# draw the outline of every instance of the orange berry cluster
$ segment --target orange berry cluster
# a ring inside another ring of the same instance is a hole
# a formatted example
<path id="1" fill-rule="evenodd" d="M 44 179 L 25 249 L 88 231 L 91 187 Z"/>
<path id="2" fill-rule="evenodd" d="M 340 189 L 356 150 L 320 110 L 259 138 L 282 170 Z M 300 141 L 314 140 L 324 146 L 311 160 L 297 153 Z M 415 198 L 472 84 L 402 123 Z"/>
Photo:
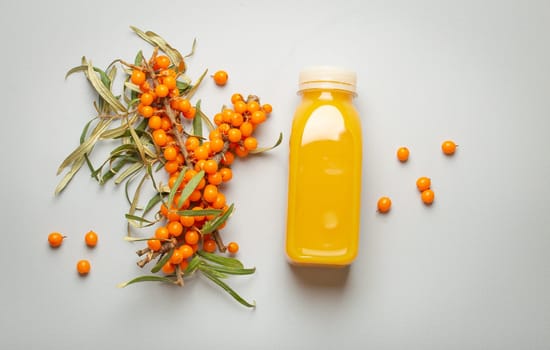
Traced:
<path id="1" fill-rule="evenodd" d="M 57 248 L 61 246 L 66 236 L 65 236 L 58 232 L 51 232 L 48 236 L 48 241 L 49 245 L 53 248 Z M 96 246 L 98 241 L 98 235 L 93 231 L 88 231 L 84 237 L 84 241 L 88 247 L 92 248 Z M 91 268 L 91 263 L 87 260 L 83 259 L 83 260 L 78 261 L 76 266 L 77 270 L 80 275 L 87 275 Z"/>
<path id="2" fill-rule="evenodd" d="M 431 179 L 427 177 L 421 177 L 417 179 L 416 185 L 421 194 L 421 198 L 424 204 L 431 205 L 435 198 L 435 194 L 431 187 Z M 392 203 L 389 197 L 384 196 L 379 198 L 377 204 L 378 212 L 383 213 L 387 213 L 391 208 Z M 451 157 L 456 151 L 457 146 L 453 140 L 446 140 L 441 144 L 441 149 L 444 154 Z M 397 148 L 396 156 L 399 161 L 403 163 L 407 162 L 410 154 L 410 152 L 408 148 L 404 146 Z"/>
<path id="3" fill-rule="evenodd" d="M 148 249 L 153 252 L 162 252 L 164 244 L 175 246 L 169 261 L 161 268 L 165 274 L 172 274 L 178 265 L 183 270 L 187 267 L 189 259 L 200 249 L 213 254 L 217 249 L 226 250 L 233 254 L 238 251 L 238 243 L 230 242 L 227 247 L 220 245 L 211 234 L 202 234 L 201 229 L 205 223 L 229 209 L 225 195 L 222 190 L 224 184 L 230 181 L 233 177 L 231 166 L 236 157 L 244 157 L 258 148 L 258 141 L 253 135 L 256 127 L 265 121 L 272 110 L 271 104 L 261 105 L 257 97 L 251 96 L 246 100 L 239 94 L 234 94 L 231 99 L 232 107 L 226 107 L 214 117 L 215 127 L 210 131 L 207 139 L 197 135 L 191 135 L 184 131 L 182 123 L 186 120 L 190 121 L 199 116 L 196 109 L 185 96 L 181 95 L 176 82 L 177 74 L 167 56 L 153 56 L 147 66 L 134 68 L 129 80 L 140 88 L 138 111 L 146 120 L 153 142 L 159 148 L 161 160 L 168 177 L 168 186 L 172 192 L 174 186 L 178 185 L 171 203 L 162 203 L 159 212 L 163 220 L 162 226 L 157 227 L 154 234 L 147 242 Z M 204 176 L 188 197 L 182 201 L 181 195 L 186 185 L 203 170 Z M 218 210 L 218 215 L 180 215 L 181 211 Z M 224 222 L 217 230 L 224 227 Z"/>

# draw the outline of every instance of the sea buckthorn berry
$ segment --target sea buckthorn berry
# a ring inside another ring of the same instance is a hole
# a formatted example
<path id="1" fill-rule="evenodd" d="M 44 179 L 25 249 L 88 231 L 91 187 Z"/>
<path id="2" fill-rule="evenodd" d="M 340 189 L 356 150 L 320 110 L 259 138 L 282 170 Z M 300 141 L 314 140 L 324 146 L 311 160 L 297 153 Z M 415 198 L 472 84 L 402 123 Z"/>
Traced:
<path id="1" fill-rule="evenodd" d="M 162 83 L 170 90 L 172 90 L 176 88 L 176 80 L 174 76 L 167 76 L 162 79 Z"/>
<path id="2" fill-rule="evenodd" d="M 196 114 L 196 108 L 193 106 L 192 106 L 186 111 L 182 111 L 183 115 L 185 118 L 190 120 L 194 118 Z"/>
<path id="3" fill-rule="evenodd" d="M 238 101 L 243 101 L 243 97 L 242 95 L 238 93 L 234 93 L 231 97 L 231 101 L 233 105 L 234 104 Z"/>
<path id="4" fill-rule="evenodd" d="M 171 257 L 170 256 L 169 262 L 174 265 L 176 265 L 180 263 L 184 260 L 184 258 L 181 251 L 178 249 L 174 249 L 174 250 Z"/>
<path id="5" fill-rule="evenodd" d="M 203 243 L 203 250 L 210 253 L 214 253 L 215 252 L 217 247 L 215 241 L 212 239 L 205 239 Z"/>
<path id="6" fill-rule="evenodd" d="M 226 108 L 222 111 L 223 121 L 225 123 L 226 123 L 230 124 L 232 119 L 235 112 L 232 110 L 228 108 Z"/>
<path id="7" fill-rule="evenodd" d="M 189 136 L 191 137 L 188 137 L 185 143 L 186 149 L 189 151 L 194 151 L 200 144 L 200 142 L 198 138 L 194 136 Z"/>
<path id="8" fill-rule="evenodd" d="M 231 120 L 231 125 L 234 127 L 240 127 L 240 126 L 244 121 L 244 119 L 241 113 L 234 113 Z"/>
<path id="9" fill-rule="evenodd" d="M 161 226 L 157 228 L 155 232 L 155 238 L 159 239 L 160 240 L 167 240 L 169 237 L 169 232 L 166 226 Z"/>
<path id="10" fill-rule="evenodd" d="M 399 161 L 401 162 L 405 162 L 408 160 L 409 156 L 410 153 L 408 148 L 406 147 L 399 147 L 396 154 Z"/>
<path id="11" fill-rule="evenodd" d="M 187 113 L 191 108 L 192 107 L 190 102 L 188 99 L 184 98 L 178 100 L 177 107 L 178 110 L 183 113 Z"/>
<path id="12" fill-rule="evenodd" d="M 172 236 L 176 237 L 180 236 L 183 232 L 183 226 L 180 222 L 178 216 L 178 221 L 170 221 L 167 226 L 168 231 Z"/>
<path id="13" fill-rule="evenodd" d="M 216 186 L 211 184 L 209 184 L 204 188 L 203 195 L 204 200 L 205 200 L 210 203 L 212 203 L 217 199 L 218 195 L 218 190 Z"/>
<path id="14" fill-rule="evenodd" d="M 48 235 L 48 241 L 50 246 L 55 248 L 60 246 L 62 243 L 65 237 L 66 236 L 64 236 L 58 232 L 53 232 Z"/>
<path id="15" fill-rule="evenodd" d="M 234 149 L 235 153 L 238 157 L 243 158 L 247 156 L 248 156 L 249 152 L 244 146 L 240 145 L 239 145 Z"/>
<path id="16" fill-rule="evenodd" d="M 213 76 L 214 81 L 218 86 L 222 86 L 226 85 L 228 78 L 228 73 L 222 70 L 218 70 L 220 71 L 215 72 Z"/>
<path id="17" fill-rule="evenodd" d="M 230 142 L 238 142 L 241 140 L 242 134 L 240 130 L 236 128 L 231 128 L 228 132 L 228 138 Z"/>
<path id="18" fill-rule="evenodd" d="M 90 262 L 87 260 L 82 260 L 78 261 L 76 266 L 77 270 L 80 275 L 86 275 L 90 272 L 91 266 Z"/>
<path id="19" fill-rule="evenodd" d="M 148 127 L 153 130 L 155 130 L 160 129 L 162 125 L 162 121 L 160 116 L 156 115 L 152 116 L 151 116 L 148 121 Z"/>
<path id="20" fill-rule="evenodd" d="M 185 235 L 184 238 L 186 243 L 190 245 L 194 245 L 198 243 L 200 239 L 200 236 L 198 232 L 194 230 L 188 230 Z"/>
<path id="21" fill-rule="evenodd" d="M 227 248 L 228 252 L 232 254 L 236 254 L 237 253 L 239 249 L 239 245 L 235 242 L 230 242 L 227 246 Z"/>
<path id="22" fill-rule="evenodd" d="M 171 160 L 175 160 L 178 154 L 178 150 L 176 147 L 172 146 L 168 146 L 164 149 L 163 154 L 165 159 L 169 161 Z"/>
<path id="23" fill-rule="evenodd" d="M 392 203 L 390 198 L 388 197 L 382 197 L 378 199 L 377 205 L 378 211 L 381 213 L 386 213 L 390 210 Z"/>
<path id="24" fill-rule="evenodd" d="M 211 141 L 215 139 L 219 139 L 223 136 L 222 135 L 219 129 L 213 129 L 209 134 L 209 140 Z"/>
<path id="25" fill-rule="evenodd" d="M 219 125 L 223 123 L 223 117 L 222 113 L 216 113 L 214 116 L 213 120 L 214 120 L 215 125 L 219 126 Z"/>
<path id="26" fill-rule="evenodd" d="M 221 163 L 228 166 L 232 164 L 234 162 L 235 156 L 231 151 L 228 151 L 224 153 L 224 155 L 221 160 Z"/>
<path id="27" fill-rule="evenodd" d="M 190 257 L 194 254 L 193 248 L 188 244 L 182 244 L 178 249 L 182 255 L 184 259 L 186 259 Z"/>
<path id="28" fill-rule="evenodd" d="M 158 84 L 155 88 L 155 92 L 157 96 L 162 98 L 168 96 L 169 92 L 169 90 L 167 86 L 163 84 Z"/>
<path id="29" fill-rule="evenodd" d="M 217 153 L 223 150 L 224 144 L 224 142 L 222 138 L 221 137 L 216 139 L 211 140 L 210 144 L 210 148 L 212 152 L 213 153 Z"/>
<path id="30" fill-rule="evenodd" d="M 203 168 L 206 174 L 212 174 L 217 172 L 218 168 L 218 164 L 215 160 L 211 159 L 205 161 Z"/>
<path id="31" fill-rule="evenodd" d="M 149 92 L 144 92 L 146 93 L 142 93 L 140 97 L 140 101 L 143 106 L 148 106 L 152 104 L 154 100 L 154 96 L 153 94 Z"/>
<path id="32" fill-rule="evenodd" d="M 417 187 L 420 192 L 422 192 L 428 189 L 430 189 L 431 185 L 431 179 L 427 177 L 421 177 L 417 179 L 416 184 Z"/>
<path id="33" fill-rule="evenodd" d="M 250 122 L 253 124 L 260 124 L 266 120 L 266 115 L 264 111 L 259 110 L 254 112 L 253 112 L 250 118 Z"/>
<path id="34" fill-rule="evenodd" d="M 85 242 L 88 247 L 95 247 L 97 244 L 98 240 L 98 236 L 94 231 L 90 231 L 86 233 L 85 238 Z"/>
<path id="35" fill-rule="evenodd" d="M 169 261 L 165 263 L 162 268 L 162 272 L 168 275 L 171 274 L 173 274 L 175 271 L 175 266 Z"/>
<path id="36" fill-rule="evenodd" d="M 264 104 L 262 107 L 262 109 L 266 114 L 270 114 L 272 111 L 272 106 L 269 104 Z"/>
<path id="37" fill-rule="evenodd" d="M 179 168 L 179 166 L 178 162 L 174 160 L 171 160 L 166 162 L 164 167 L 167 173 L 171 174 L 176 172 Z"/>
<path id="38" fill-rule="evenodd" d="M 239 100 L 234 103 L 234 111 L 237 113 L 241 114 L 241 115 L 247 112 L 247 106 L 246 102 L 242 101 L 243 100 Z"/>
<path id="39" fill-rule="evenodd" d="M 239 130 L 241 131 L 242 137 L 246 137 L 251 136 L 254 130 L 254 126 L 251 122 L 245 121 L 240 125 Z"/>
<path id="40" fill-rule="evenodd" d="M 428 205 L 432 204 L 434 200 L 435 196 L 434 190 L 428 189 L 421 193 L 421 197 L 423 202 Z"/>
<path id="41" fill-rule="evenodd" d="M 158 129 L 153 131 L 153 140 L 155 144 L 161 147 L 165 146 L 167 143 L 167 137 L 166 132 L 162 129 Z"/>
<path id="42" fill-rule="evenodd" d="M 223 180 L 222 176 L 220 172 L 216 172 L 212 174 L 208 174 L 207 177 L 208 183 L 213 185 L 217 185 L 221 184 Z"/>
<path id="43" fill-rule="evenodd" d="M 138 106 L 138 110 L 141 115 L 145 118 L 149 118 L 150 117 L 154 114 L 154 110 L 153 107 L 139 104 L 141 105 Z"/>
<path id="44" fill-rule="evenodd" d="M 457 146 L 454 141 L 450 140 L 447 140 L 443 142 L 441 147 L 444 154 L 447 155 L 451 155 L 455 153 Z"/>
<path id="45" fill-rule="evenodd" d="M 203 189 L 206 185 L 206 179 L 203 177 L 199 182 L 196 187 L 197 190 L 199 190 Z"/>
<path id="46" fill-rule="evenodd" d="M 200 190 L 194 190 L 189 197 L 189 199 L 191 202 L 195 202 L 200 200 L 202 196 Z"/>
<path id="47" fill-rule="evenodd" d="M 137 85 L 139 86 L 143 84 L 146 81 L 146 77 L 145 73 L 138 69 L 134 69 L 132 72 L 131 77 L 130 79 L 132 83 Z"/>
<path id="48" fill-rule="evenodd" d="M 155 58 L 154 66 L 153 64 L 153 66 L 155 70 L 163 69 L 167 69 L 170 65 L 171 63 L 170 58 L 164 55 L 160 55 Z"/>
<path id="49" fill-rule="evenodd" d="M 226 198 L 224 194 L 220 192 L 218 192 L 216 198 L 212 203 L 212 207 L 215 209 L 221 209 L 225 206 L 226 202 Z"/>
<path id="50" fill-rule="evenodd" d="M 205 160 L 208 158 L 209 154 L 209 150 L 205 147 L 202 145 L 201 145 L 197 147 L 194 152 L 194 155 L 197 160 Z"/>
<path id="51" fill-rule="evenodd" d="M 259 111 L 261 107 L 257 101 L 252 100 L 247 103 L 247 110 L 249 113 L 253 113 Z"/>
<path id="52" fill-rule="evenodd" d="M 181 216 L 180 217 L 180 223 L 185 227 L 192 227 L 195 221 L 195 219 L 193 216 L 189 216 L 183 215 Z M 189 230 L 188 232 L 190 232 Z"/>
<path id="53" fill-rule="evenodd" d="M 168 131 L 172 128 L 172 124 L 170 120 L 167 116 L 162 116 L 161 119 L 161 129 L 165 130 L 163 131 Z"/>
<path id="54" fill-rule="evenodd" d="M 187 170 L 184 176 L 184 181 L 187 182 L 188 182 L 199 172 L 192 169 L 188 169 L 190 170 Z"/>
<path id="55" fill-rule="evenodd" d="M 162 245 L 160 241 L 156 239 L 149 239 L 147 242 L 147 244 L 150 250 L 155 251 L 157 251 L 161 249 Z"/>
<path id="56" fill-rule="evenodd" d="M 218 172 L 221 174 L 222 180 L 223 182 L 227 182 L 231 180 L 233 175 L 232 174 L 232 170 L 229 168 L 223 168 Z"/>
<path id="57" fill-rule="evenodd" d="M 246 138 L 243 143 L 244 147 L 249 151 L 254 150 L 257 148 L 258 144 L 257 139 L 254 137 L 250 136 Z"/>

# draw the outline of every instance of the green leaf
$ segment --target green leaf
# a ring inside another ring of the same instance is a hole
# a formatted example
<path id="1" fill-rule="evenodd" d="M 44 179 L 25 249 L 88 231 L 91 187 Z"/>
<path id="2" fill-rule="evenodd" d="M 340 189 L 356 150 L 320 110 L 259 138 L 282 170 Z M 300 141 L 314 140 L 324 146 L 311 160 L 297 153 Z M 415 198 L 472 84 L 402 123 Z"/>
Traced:
<path id="1" fill-rule="evenodd" d="M 201 170 L 188 182 L 181 192 L 179 200 L 177 204 L 177 209 L 181 208 L 183 204 L 189 197 L 196 188 L 199 183 L 204 176 L 205 173 L 204 170 Z"/>
<path id="2" fill-rule="evenodd" d="M 200 257 L 197 255 L 195 255 L 191 260 L 188 265 L 186 269 L 184 270 L 184 274 L 191 274 L 197 270 L 201 261 Z"/>
<path id="3" fill-rule="evenodd" d="M 222 209 L 202 209 L 200 210 L 185 210 L 177 211 L 177 214 L 181 216 L 199 216 L 216 215 L 222 213 Z"/>
<path id="4" fill-rule="evenodd" d="M 180 93 L 180 95 L 185 95 L 192 86 L 191 86 L 189 82 L 185 82 L 177 80 L 176 85 Z"/>
<path id="5" fill-rule="evenodd" d="M 91 61 L 86 62 L 88 66 L 87 75 L 88 79 L 92 85 L 98 93 L 115 111 L 123 113 L 127 112 L 125 107 L 122 104 L 112 93 L 102 82 L 100 78 L 94 73 L 94 68 L 92 65 Z"/>
<path id="6" fill-rule="evenodd" d="M 147 203 L 144 209 L 143 210 L 143 215 L 147 214 L 152 208 L 156 207 L 157 204 L 162 201 L 162 196 L 158 193 L 156 193 Z"/>
<path id="7" fill-rule="evenodd" d="M 135 60 L 134 58 L 134 63 L 136 66 L 140 66 L 144 60 L 144 56 L 142 51 L 140 49 L 136 55 Z"/>
<path id="8" fill-rule="evenodd" d="M 140 276 L 133 279 L 129 281 L 122 283 L 118 285 L 119 288 L 123 288 L 127 286 L 135 283 L 144 282 L 159 282 L 174 283 L 176 282 L 172 279 L 167 277 L 154 275 L 143 275 L 145 276 Z"/>
<path id="9" fill-rule="evenodd" d="M 166 253 L 162 256 L 157 263 L 151 270 L 152 273 L 156 273 L 161 270 L 164 265 L 168 262 L 172 255 L 174 251 L 174 249 L 172 249 Z"/>
<path id="10" fill-rule="evenodd" d="M 199 138 L 200 141 L 202 138 L 202 118 L 200 112 L 199 114 L 201 101 L 199 100 L 196 104 L 196 108 L 197 112 L 193 120 L 193 134 Z"/>
<path id="11" fill-rule="evenodd" d="M 127 218 L 128 223 L 137 228 L 141 228 L 154 225 L 157 222 L 153 222 L 146 219 L 140 216 L 138 216 L 130 214 L 125 214 L 126 220 Z"/>
<path id="12" fill-rule="evenodd" d="M 172 187 L 168 196 L 167 203 L 167 207 L 169 208 L 172 206 L 173 200 L 179 188 L 179 187 L 183 180 L 186 172 L 185 169 L 182 169 Z"/>
<path id="13" fill-rule="evenodd" d="M 236 292 L 224 282 L 219 279 L 212 271 L 206 270 L 201 270 L 201 271 L 205 276 L 223 289 L 242 305 L 252 308 L 255 307 L 255 303 L 256 302 L 250 303 L 243 298 Z"/>
<path id="14" fill-rule="evenodd" d="M 228 219 L 232 212 L 234 208 L 234 204 L 230 204 L 232 205 L 228 208 L 226 212 L 219 216 L 215 217 L 215 218 L 204 223 L 202 227 L 201 232 L 203 234 L 208 234 L 213 232 Z"/>
<path id="15" fill-rule="evenodd" d="M 280 145 L 283 139 L 283 135 L 282 132 L 281 132 L 278 139 L 274 145 L 270 147 L 264 147 L 256 148 L 255 150 L 251 150 L 249 153 L 253 154 L 257 154 L 265 152 L 273 149 L 279 145 Z"/>
<path id="16" fill-rule="evenodd" d="M 206 252 L 198 249 L 197 253 L 198 255 L 207 260 L 220 265 L 228 267 L 237 268 L 244 268 L 244 265 L 238 260 L 236 258 L 228 257 Z"/>
<path id="17" fill-rule="evenodd" d="M 235 275 L 248 275 L 253 274 L 256 270 L 256 268 L 238 268 L 222 266 L 206 265 L 209 269 L 226 274 Z"/>

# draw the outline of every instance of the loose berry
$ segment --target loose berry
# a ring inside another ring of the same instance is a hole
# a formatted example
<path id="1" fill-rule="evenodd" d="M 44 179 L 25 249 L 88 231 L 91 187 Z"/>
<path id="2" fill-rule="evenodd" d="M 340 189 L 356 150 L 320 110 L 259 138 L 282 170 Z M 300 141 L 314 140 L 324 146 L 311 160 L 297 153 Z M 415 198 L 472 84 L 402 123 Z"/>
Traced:
<path id="1" fill-rule="evenodd" d="M 400 162 L 405 162 L 408 160 L 409 156 L 410 153 L 408 148 L 406 147 L 400 147 L 397 151 L 397 157 Z"/>
<path id="2" fill-rule="evenodd" d="M 421 177 L 417 179 L 416 184 L 417 187 L 420 192 L 430 189 L 431 185 L 431 179 L 427 177 Z"/>
<path id="3" fill-rule="evenodd" d="M 85 238 L 85 242 L 88 247 L 95 247 L 97 244 L 98 238 L 97 234 L 93 231 L 90 231 L 86 233 Z"/>
<path id="4" fill-rule="evenodd" d="M 382 197 L 378 199 L 377 205 L 378 211 L 381 213 L 386 213 L 390 210 L 392 203 L 390 198 L 388 197 Z"/>
<path id="5" fill-rule="evenodd" d="M 432 204 L 434 200 L 435 196 L 434 191 L 430 189 L 427 189 L 421 193 L 421 197 L 423 202 L 428 205 Z"/>
<path id="6" fill-rule="evenodd" d="M 215 82 L 218 86 L 222 86 L 226 85 L 228 78 L 228 73 L 222 70 L 219 70 L 212 76 Z"/>
<path id="7" fill-rule="evenodd" d="M 82 260 L 78 261 L 76 266 L 77 270 L 80 275 L 87 275 L 89 272 L 91 268 L 90 262 L 87 260 Z"/>
<path id="8" fill-rule="evenodd" d="M 64 236 L 58 232 L 53 232 L 48 235 L 48 241 L 51 247 L 57 248 L 58 247 L 61 245 L 65 237 L 66 236 Z"/>
<path id="9" fill-rule="evenodd" d="M 443 142 L 441 147 L 444 154 L 447 155 L 452 155 L 455 153 L 457 146 L 454 141 L 449 140 L 447 140 Z"/>

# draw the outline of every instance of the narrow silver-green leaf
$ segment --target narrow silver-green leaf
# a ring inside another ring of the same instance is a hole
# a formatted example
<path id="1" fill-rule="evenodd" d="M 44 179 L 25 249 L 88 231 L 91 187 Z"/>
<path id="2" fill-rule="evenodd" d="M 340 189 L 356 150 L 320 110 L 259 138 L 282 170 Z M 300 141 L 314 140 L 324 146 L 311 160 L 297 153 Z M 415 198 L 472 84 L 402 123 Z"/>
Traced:
<path id="1" fill-rule="evenodd" d="M 238 259 L 230 257 L 227 257 L 211 253 L 206 252 L 198 249 L 197 253 L 198 255 L 207 260 L 223 266 L 237 268 L 244 268 L 244 266 Z"/>
<path id="2" fill-rule="evenodd" d="M 185 95 L 185 96 L 187 99 L 191 99 L 191 98 L 194 94 L 205 77 L 208 71 L 208 69 L 207 68 L 191 88 Z"/>
<path id="3" fill-rule="evenodd" d="M 201 262 L 201 260 L 199 256 L 195 255 L 191 260 L 188 265 L 186 269 L 184 270 L 184 274 L 191 274 L 196 271 L 198 267 Z"/>
<path id="4" fill-rule="evenodd" d="M 205 122 L 207 126 L 209 132 L 215 129 L 215 127 L 211 120 L 208 117 L 200 108 L 197 108 L 197 109 L 196 113 L 199 115 L 203 122 Z"/>
<path id="5" fill-rule="evenodd" d="M 161 270 L 163 266 L 167 263 L 173 254 L 174 250 L 175 249 L 171 249 L 171 250 L 164 254 L 162 257 L 157 263 L 151 270 L 152 273 L 156 273 Z"/>
<path id="6" fill-rule="evenodd" d="M 92 65 L 91 61 L 86 62 L 88 66 L 87 75 L 88 79 L 92 85 L 98 93 L 115 111 L 123 113 L 126 112 L 126 108 L 122 104 L 103 83 L 100 78 L 96 75 Z"/>
<path id="7" fill-rule="evenodd" d="M 140 157 L 144 162 L 146 161 L 144 147 L 139 136 L 137 134 L 132 125 L 128 123 L 128 126 L 130 133 L 139 153 Z"/>
<path id="8" fill-rule="evenodd" d="M 177 214 L 181 216 L 199 216 L 214 215 L 218 215 L 223 211 L 220 209 L 203 209 L 199 210 L 183 210 L 177 211 Z"/>
<path id="9" fill-rule="evenodd" d="M 122 283 L 118 285 L 119 288 L 123 288 L 129 285 L 140 282 L 159 282 L 174 283 L 176 282 L 172 279 L 167 277 L 154 275 L 146 275 L 144 276 L 140 276 L 129 281 Z"/>
<path id="10" fill-rule="evenodd" d="M 135 227 L 139 227 L 137 228 L 144 227 L 143 224 L 145 224 L 148 226 L 155 224 L 156 223 L 139 216 L 129 214 L 125 214 L 125 216 L 128 221 L 132 221 L 131 225 L 132 224 Z M 140 224 L 133 223 L 136 222 Z"/>
<path id="11" fill-rule="evenodd" d="M 228 285 L 217 277 L 211 271 L 205 270 L 201 270 L 202 273 L 209 279 L 219 286 L 229 294 L 236 300 L 241 304 L 247 307 L 251 308 L 255 307 L 255 302 L 251 303 L 247 301 L 243 298 Z"/>
<path id="12" fill-rule="evenodd" d="M 193 134 L 199 138 L 199 140 L 201 140 L 203 135 L 202 130 L 202 120 L 201 113 L 199 113 L 200 109 L 201 102 L 200 100 L 196 103 L 196 107 L 195 107 L 197 112 L 194 117 L 193 122 Z"/>
<path id="13" fill-rule="evenodd" d="M 177 206 L 178 210 L 189 197 L 196 188 L 198 184 L 199 184 L 205 173 L 204 170 L 201 170 L 188 182 L 181 192 L 179 200 L 177 204 Z"/>
<path id="14" fill-rule="evenodd" d="M 204 223 L 202 228 L 201 229 L 201 233 L 204 234 L 208 234 L 213 232 L 214 231 L 227 220 L 232 213 L 232 212 L 234 208 L 234 204 L 231 204 L 227 211 L 221 215 L 216 217 L 215 218 Z"/>
<path id="15" fill-rule="evenodd" d="M 226 274 L 235 275 L 248 275 L 253 274 L 256 270 L 256 268 L 238 268 L 223 266 L 207 265 L 209 269 Z"/>
<path id="16" fill-rule="evenodd" d="M 186 170 L 184 168 L 179 174 L 170 191 L 169 194 L 167 201 L 168 205 L 166 206 L 170 207 L 172 204 L 174 198 L 184 178 Z"/>
<path id="17" fill-rule="evenodd" d="M 279 145 L 280 145 L 283 139 L 283 136 L 282 132 L 281 132 L 278 139 L 274 145 L 270 147 L 263 147 L 257 148 L 254 150 L 252 150 L 248 153 L 255 154 L 256 154 L 268 151 L 273 149 Z"/>

